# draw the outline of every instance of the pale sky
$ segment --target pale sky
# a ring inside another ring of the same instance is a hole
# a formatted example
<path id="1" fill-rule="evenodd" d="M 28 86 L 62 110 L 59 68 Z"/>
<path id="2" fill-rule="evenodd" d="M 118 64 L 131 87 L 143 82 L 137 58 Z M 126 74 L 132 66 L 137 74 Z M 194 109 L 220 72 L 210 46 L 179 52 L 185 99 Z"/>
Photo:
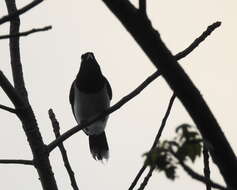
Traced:
<path id="1" fill-rule="evenodd" d="M 53 108 L 61 127 L 61 132 L 64 132 L 76 125 L 68 99 L 70 86 L 79 69 L 80 63 L 80 56 L 87 51 L 93 51 L 101 67 L 104 74 L 110 81 L 113 91 L 112 105 L 130 92 L 155 71 L 154 67 L 129 34 L 107 8 L 101 0 L 59 0 L 47 0 L 21 17 L 21 31 L 48 25 L 53 25 L 53 30 L 47 32 L 34 34 L 21 39 L 21 55 L 26 85 L 32 106 L 36 115 L 41 133 L 46 144 L 55 139 L 47 112 L 49 108 Z M 148 13 L 153 25 L 160 33 L 162 38 L 171 51 L 175 54 L 183 50 L 211 24 L 216 21 L 222 21 L 222 26 L 215 31 L 212 35 L 193 52 L 180 62 L 190 77 L 199 89 L 216 117 L 235 152 L 237 152 L 237 132 L 235 124 L 237 101 L 237 88 L 235 84 L 237 80 L 236 52 L 237 37 L 236 10 L 237 4 L 236 0 L 222 1 L 218 0 L 200 1 L 181 0 L 177 1 L 167 0 L 148 0 Z M 110 116 L 106 130 L 110 151 L 110 158 L 107 163 L 96 162 L 90 155 L 87 136 L 82 132 L 77 133 L 65 142 L 69 158 L 78 182 L 79 188 L 83 190 L 100 189 L 112 189 L 119 190 L 128 188 L 144 161 L 142 154 L 150 148 L 167 107 L 169 99 L 172 93 L 164 80 L 160 77 L 148 87 L 138 96 Z M 0 134 L 0 159 L 32 159 L 31 152 L 19 120 L 12 114 L 0 110 L 1 125 Z M 1 188 L 12 190 L 18 189 L 25 190 L 31 189 L 38 190 L 42 189 L 35 169 L 31 166 L 15 165 L 0 165 Z M 155 172 L 146 189 L 151 190 L 159 188 L 174 189 L 173 188 L 198 190 L 205 187 L 189 177 L 180 169 L 178 173 L 179 178 L 174 182 L 167 180 L 164 174 Z M 193 123 L 181 104 L 176 100 L 161 139 L 171 139 L 174 135 L 174 128 L 183 123 Z M 59 189 L 64 190 L 72 189 L 58 149 L 54 149 L 50 156 L 52 166 Z M 8 77 L 12 81 L 10 70 L 8 40 L 0 40 L 1 62 L 0 68 Z M 212 165 L 213 170 L 211 177 L 215 181 L 223 184 L 222 178 L 218 173 L 216 167 Z M 0 104 L 12 106 L 10 102 L 2 90 L 0 90 Z M 188 164 L 197 171 L 202 172 L 202 163 L 201 159 L 196 164 Z M 0 1 L 0 7 L 1 17 L 6 14 L 5 1 Z M 6 34 L 9 24 L 0 25 L 0 35 Z M 19 8 L 30 2 L 26 0 L 18 0 Z"/>

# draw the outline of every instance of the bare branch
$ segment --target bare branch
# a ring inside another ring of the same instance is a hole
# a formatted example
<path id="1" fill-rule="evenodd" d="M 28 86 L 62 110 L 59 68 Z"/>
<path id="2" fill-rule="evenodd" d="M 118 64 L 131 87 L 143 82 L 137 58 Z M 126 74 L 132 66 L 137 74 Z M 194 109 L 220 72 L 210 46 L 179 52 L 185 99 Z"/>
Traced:
<path id="1" fill-rule="evenodd" d="M 169 115 L 175 99 L 176 97 L 175 93 L 173 93 L 172 97 L 170 99 L 167 110 L 162 120 L 162 122 L 157 134 L 154 141 L 152 146 L 149 152 L 149 154 L 152 153 L 152 152 L 158 143 L 164 128 Z M 147 166 L 146 164 L 143 164 L 142 168 L 139 171 L 137 175 L 132 183 L 129 188 L 129 190 L 132 190 L 134 188 L 142 174 L 145 170 Z M 145 186 L 148 182 L 152 174 L 151 173 L 153 172 L 154 168 L 151 170 L 150 170 L 143 182 L 140 188 L 143 187 L 144 190 L 144 184 Z"/>
<path id="2" fill-rule="evenodd" d="M 177 60 L 181 59 L 185 57 L 189 54 L 202 42 L 218 27 L 220 26 L 220 22 L 216 22 L 209 26 L 208 26 L 207 30 L 202 33 L 197 39 L 195 39 L 193 43 L 187 48 L 174 56 L 176 60 Z M 144 164 L 141 168 L 137 174 L 135 178 L 131 184 L 129 188 L 129 190 L 132 190 L 136 185 L 141 176 L 145 170 L 147 166 Z M 150 151 L 156 146 L 159 140 L 164 126 L 163 124 L 163 127 L 160 127 L 160 128 L 155 139 L 152 147 Z M 175 97 L 176 97 L 174 93 L 170 100 L 170 103 L 168 107 L 169 107 L 172 106 L 172 101 L 174 101 Z M 169 114 L 170 113 L 166 112 L 166 116 L 163 119 L 164 124 L 165 122 L 166 120 Z M 170 109 L 168 108 L 167 112 Z"/>
<path id="3" fill-rule="evenodd" d="M 203 149 L 203 153 L 204 169 L 204 175 L 207 180 L 210 180 L 210 175 L 209 160 L 209 155 L 208 150 L 204 142 Z M 206 183 L 206 190 L 211 190 L 211 185 L 208 183 Z"/>
<path id="4" fill-rule="evenodd" d="M 139 190 L 143 190 L 146 186 L 148 183 L 148 182 L 152 176 L 153 170 L 154 172 L 155 167 L 150 167 L 149 171 L 147 175 L 144 179 L 139 188 L 137 189 Z"/>
<path id="5" fill-rule="evenodd" d="M 74 173 L 70 165 L 67 154 L 66 150 L 63 144 L 64 143 L 60 143 L 58 146 L 60 150 L 63 160 L 65 166 L 69 176 L 70 177 L 71 185 L 72 186 L 74 190 L 79 190 L 74 174 Z M 60 137 L 60 127 L 58 122 L 52 109 L 51 108 L 48 112 L 52 125 L 54 133 L 56 138 Z"/>
<path id="6" fill-rule="evenodd" d="M 40 132 L 38 126 L 35 116 L 29 102 L 26 88 L 25 87 L 20 56 L 19 36 L 10 38 L 10 53 L 11 63 L 14 85 L 15 88 L 12 87 L 6 78 L 4 79 L 3 73 L 0 73 L 0 84 L 3 88 L 7 88 L 3 91 L 10 93 L 7 94 L 13 103 L 17 111 L 17 115 L 22 123 L 23 128 L 32 151 L 33 156 L 34 164 L 39 176 L 42 187 L 45 190 L 58 190 L 57 186 L 49 159 L 49 155 L 47 154 L 46 147 L 44 143 Z M 10 16 L 6 17 L 10 20 L 10 35 L 19 33 L 20 24 L 20 20 L 19 15 L 28 10 L 43 0 L 38 0 L 31 3 L 18 11 L 17 9 L 15 0 L 5 0 L 7 7 L 8 12 Z"/>
<path id="7" fill-rule="evenodd" d="M 1 105 L 0 103 L 0 109 L 2 109 L 11 113 L 16 113 L 16 110 L 12 108 L 8 107 L 4 105 Z"/>
<path id="8" fill-rule="evenodd" d="M 19 40 L 19 36 L 12 38 L 9 39 L 10 54 L 11 60 L 12 74 L 15 88 L 19 93 L 25 103 L 29 104 L 27 92 L 24 81 L 23 72 L 21 61 L 20 50 Z M 9 35 L 17 34 L 19 33 L 20 25 L 20 20 L 19 16 L 14 16 L 10 21 L 10 33 Z M 5 0 L 7 8 L 9 14 L 12 14 L 18 11 L 16 5 L 15 0 Z"/>
<path id="9" fill-rule="evenodd" d="M 40 3 L 44 1 L 42 0 L 33 0 L 32 2 L 22 8 L 17 11 L 14 11 L 14 12 L 7 14 L 9 15 L 3 16 L 0 20 L 0 25 L 11 20 L 12 19 L 28 11 Z"/>
<path id="10" fill-rule="evenodd" d="M 46 154 L 44 145 L 42 141 L 41 135 L 37 126 L 37 124 L 32 112 L 31 107 L 25 107 L 27 106 L 21 98 L 18 93 L 5 76 L 2 72 L 1 70 L 0 73 L 0 85 L 11 101 L 17 109 L 17 114 L 18 116 L 21 120 L 23 124 L 25 132 L 28 138 L 29 143 L 34 152 L 33 153 L 34 158 L 34 162 L 37 167 L 38 172 L 41 180 L 41 183 L 44 183 L 43 186 L 46 187 L 45 183 L 48 183 L 49 188 L 45 188 L 45 189 L 50 190 L 57 190 L 57 186 L 55 189 L 54 186 L 54 181 L 56 186 L 56 184 L 55 179 L 53 182 L 53 176 L 48 158 Z"/>
<path id="11" fill-rule="evenodd" d="M 143 164 L 142 168 L 141 168 L 135 178 L 131 184 L 129 188 L 129 190 L 132 190 L 136 185 L 141 176 L 147 167 L 147 165 Z"/>
<path id="12" fill-rule="evenodd" d="M 170 112 L 173 105 L 174 101 L 176 97 L 175 93 L 173 93 L 172 97 L 170 99 L 167 110 L 163 119 L 162 118 L 162 122 L 158 132 L 155 139 L 151 149 L 150 152 L 151 153 L 155 147 L 156 147 L 158 143 L 164 128 L 169 115 L 170 115 Z"/>
<path id="13" fill-rule="evenodd" d="M 0 164 L 17 164 L 30 165 L 34 165 L 34 162 L 31 160 L 25 160 L 11 159 L 0 159 Z"/>
<path id="14" fill-rule="evenodd" d="M 175 58 L 178 60 L 186 56 L 197 47 L 198 47 L 198 45 L 202 42 L 217 28 L 221 26 L 221 22 L 218 21 L 218 22 L 213 23 L 212 25 L 208 26 L 207 30 L 203 32 L 201 36 L 194 40 L 194 42 L 188 47 L 183 51 L 175 55 Z"/>
<path id="15" fill-rule="evenodd" d="M 30 35 L 30 34 L 38 32 L 47 31 L 53 28 L 51 27 L 53 26 L 46 26 L 42 28 L 37 28 L 33 29 L 23 32 L 15 34 L 8 35 L 4 35 L 0 36 L 0 40 L 3 39 L 7 39 L 15 37 L 18 37 Z"/>
<path id="16" fill-rule="evenodd" d="M 16 90 L 15 89 L 11 84 L 4 74 L 2 73 L 4 72 L 0 71 L 0 86 L 1 86 L 3 90 L 9 98 L 16 108 L 17 107 L 24 107 L 24 105 L 25 105 L 23 101 Z"/>
<path id="17" fill-rule="evenodd" d="M 175 93 L 195 123 L 204 140 L 208 142 L 211 145 L 209 151 L 215 164 L 217 165 L 228 187 L 232 187 L 237 189 L 237 181 L 234 176 L 237 176 L 237 163 L 236 156 L 233 150 L 216 119 L 199 91 L 184 70 L 179 64 L 165 44 L 162 40 L 159 33 L 153 27 L 149 19 L 147 18 L 138 11 L 130 1 L 124 0 L 103 0 L 103 1 L 119 20 L 140 46 L 144 52 L 155 66 L 161 71 L 162 75 L 170 87 Z"/>

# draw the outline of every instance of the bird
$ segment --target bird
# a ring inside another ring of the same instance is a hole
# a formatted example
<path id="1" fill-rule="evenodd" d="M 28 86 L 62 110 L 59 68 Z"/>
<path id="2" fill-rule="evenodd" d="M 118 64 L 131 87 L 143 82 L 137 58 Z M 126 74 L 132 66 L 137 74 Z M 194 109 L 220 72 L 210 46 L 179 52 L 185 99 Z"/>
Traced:
<path id="1" fill-rule="evenodd" d="M 70 89 L 69 99 L 74 117 L 78 124 L 90 119 L 94 116 L 106 110 L 110 106 L 110 102 L 112 98 L 112 90 L 110 84 L 104 75 L 103 75 L 99 65 L 92 52 L 88 52 L 81 55 L 81 63 L 78 74 L 77 73 L 76 78 L 73 82 Z M 108 159 L 109 155 L 109 148 L 105 132 L 105 128 L 108 120 L 108 115 L 83 129 L 84 133 L 89 136 L 89 145 L 90 151 L 92 155 L 95 160 L 99 160 Z"/>

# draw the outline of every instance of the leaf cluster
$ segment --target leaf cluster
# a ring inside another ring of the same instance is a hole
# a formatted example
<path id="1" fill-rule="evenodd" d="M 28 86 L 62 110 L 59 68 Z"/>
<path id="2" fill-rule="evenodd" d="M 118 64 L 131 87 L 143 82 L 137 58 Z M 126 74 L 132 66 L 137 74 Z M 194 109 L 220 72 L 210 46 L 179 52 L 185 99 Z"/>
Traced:
<path id="1" fill-rule="evenodd" d="M 192 126 L 188 124 L 182 124 L 176 128 L 176 135 L 173 140 L 168 141 L 168 140 L 163 141 L 158 143 L 156 147 L 143 155 L 146 157 L 145 164 L 156 169 L 161 172 L 164 172 L 167 178 L 173 180 L 177 177 L 176 172 L 177 167 L 179 164 L 178 160 L 182 162 L 186 162 L 190 160 L 195 163 L 196 158 L 201 156 L 202 146 L 202 140 L 198 132 L 195 131 L 193 126 Z"/>

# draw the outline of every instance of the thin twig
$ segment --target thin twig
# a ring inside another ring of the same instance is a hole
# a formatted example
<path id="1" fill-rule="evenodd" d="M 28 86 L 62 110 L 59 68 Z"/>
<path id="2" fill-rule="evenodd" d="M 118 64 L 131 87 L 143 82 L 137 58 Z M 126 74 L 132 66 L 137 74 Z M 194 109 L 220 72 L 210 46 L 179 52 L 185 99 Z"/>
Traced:
<path id="1" fill-rule="evenodd" d="M 53 26 L 44 26 L 46 27 L 32 29 L 27 31 L 15 34 L 8 35 L 4 35 L 0 36 L 0 40 L 3 39 L 8 39 L 14 37 L 18 37 L 30 35 L 30 34 L 38 32 L 47 31 L 53 28 L 51 27 Z"/>
<path id="2" fill-rule="evenodd" d="M 129 190 L 132 190 L 136 185 L 141 176 L 147 167 L 146 163 L 145 165 L 144 163 L 143 165 L 137 174 L 135 178 L 131 184 L 129 188 Z"/>
<path id="3" fill-rule="evenodd" d="M 30 165 L 34 165 L 33 161 L 31 160 L 24 160 L 10 159 L 0 159 L 0 164 L 17 164 Z"/>
<path id="4" fill-rule="evenodd" d="M 8 107 L 4 105 L 1 105 L 0 103 L 0 109 L 2 109 L 11 113 L 16 113 L 16 110 L 13 108 Z"/>
<path id="5" fill-rule="evenodd" d="M 139 188 L 137 189 L 139 190 L 143 190 L 146 186 L 147 185 L 149 180 L 152 176 L 153 170 L 154 172 L 155 167 L 153 166 L 154 167 L 150 167 L 150 169 L 147 175 L 144 179 Z"/>
<path id="6" fill-rule="evenodd" d="M 158 143 L 164 128 L 172 107 L 176 96 L 174 92 L 172 96 L 170 99 L 167 110 L 162 120 L 162 122 L 157 134 L 154 141 L 152 146 L 149 152 L 150 155 L 151 153 L 155 147 L 156 147 Z M 129 190 L 132 190 L 134 188 L 142 174 L 145 170 L 147 166 L 145 163 L 144 163 L 142 167 L 139 171 L 137 175 L 129 188 Z M 145 178 L 141 186 L 142 186 L 144 190 L 144 188 L 143 186 L 147 184 L 151 176 L 150 172 L 153 172 L 154 169 L 152 166 L 151 168 L 153 168 L 152 170 L 149 170 L 149 172 Z M 150 156 L 149 154 L 148 156 Z"/>
<path id="7" fill-rule="evenodd" d="M 22 99 L 19 95 L 19 94 L 9 81 L 1 70 L 0 71 L 0 85 L 3 90 L 9 98 L 16 108 L 17 107 L 23 107 L 25 105 Z"/>
<path id="8" fill-rule="evenodd" d="M 70 178 L 71 184 L 74 190 L 79 190 L 79 188 L 78 188 L 74 173 L 70 165 L 67 154 L 66 150 L 62 142 L 58 146 L 59 148 L 63 159 L 64 165 L 67 171 Z M 60 127 L 58 122 L 52 109 L 51 108 L 48 112 L 50 120 L 51 120 L 52 125 L 54 133 L 56 138 L 60 137 Z"/>
<path id="9" fill-rule="evenodd" d="M 210 184 L 213 188 L 216 188 L 222 190 L 227 190 L 227 188 L 221 185 L 216 183 L 209 179 L 208 179 L 205 177 L 197 173 L 193 170 L 180 159 L 178 155 L 172 150 L 170 150 L 170 153 L 177 159 L 184 170 L 185 171 L 193 178 L 206 184 L 206 183 Z M 228 188 L 228 190 L 233 190 L 232 188 Z"/>
<path id="10" fill-rule="evenodd" d="M 98 115 L 93 119 L 92 119 L 86 123 L 84 123 L 74 127 L 63 134 L 57 139 L 52 142 L 48 145 L 48 151 L 51 152 L 57 145 L 58 144 L 62 142 L 77 132 L 83 128 L 87 127 L 90 124 L 110 114 L 115 111 L 121 107 L 129 101 L 136 96 L 145 88 L 154 80 L 162 74 L 158 71 L 157 71 L 154 73 L 149 77 L 140 85 L 133 91 L 129 94 L 123 98 L 121 100 L 111 107 L 104 112 Z M 192 51 L 199 45 L 196 43 L 200 43 L 203 41 L 199 41 L 195 40 L 196 41 L 195 43 L 196 45 L 195 46 L 193 45 L 191 49 L 190 47 L 188 52 L 187 49 L 179 53 L 182 53 L 182 56 L 175 55 L 175 57 L 177 60 L 182 58 L 187 55 Z M 200 37 L 204 38 L 203 34 Z M 214 27 L 213 31 L 215 29 Z"/>
<path id="11" fill-rule="evenodd" d="M 218 21 L 216 22 L 211 25 L 207 27 L 206 31 L 204 31 L 201 35 L 201 36 L 194 40 L 194 42 L 188 47 L 183 51 L 179 53 L 175 56 L 177 60 L 178 60 L 184 57 L 190 53 L 194 49 L 202 42 L 217 28 L 221 26 L 221 22 Z"/>
<path id="12" fill-rule="evenodd" d="M 33 0 L 32 2 L 20 9 L 19 9 L 16 11 L 7 15 L 2 17 L 0 20 L 0 25 L 11 20 L 12 19 L 28 11 L 40 3 L 44 1 L 42 0 Z"/>
<path id="13" fill-rule="evenodd" d="M 175 93 L 174 92 L 170 99 L 167 110 L 163 119 L 162 118 L 162 122 L 158 132 L 156 136 L 151 149 L 150 152 L 151 153 L 155 147 L 156 147 L 158 143 L 164 128 L 169 115 L 170 115 L 170 112 L 173 105 L 174 101 L 176 97 Z"/>
<path id="14" fill-rule="evenodd" d="M 209 155 L 208 150 L 204 142 L 203 149 L 203 153 L 204 169 L 204 175 L 207 180 L 210 180 L 210 175 L 209 160 Z M 211 190 L 211 185 L 208 183 L 206 183 L 206 190 Z"/>

